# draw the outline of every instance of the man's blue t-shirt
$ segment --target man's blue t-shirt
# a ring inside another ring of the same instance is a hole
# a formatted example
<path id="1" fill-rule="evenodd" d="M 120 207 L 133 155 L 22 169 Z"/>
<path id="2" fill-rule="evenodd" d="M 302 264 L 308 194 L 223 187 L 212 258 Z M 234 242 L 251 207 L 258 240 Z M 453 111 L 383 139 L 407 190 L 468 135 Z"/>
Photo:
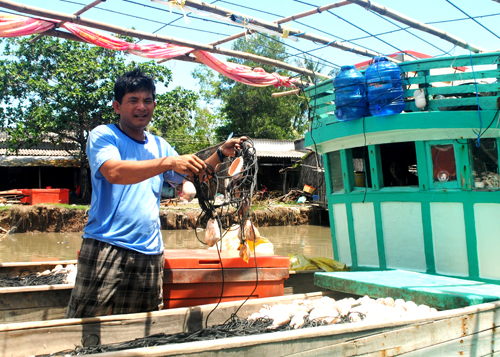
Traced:
<path id="1" fill-rule="evenodd" d="M 91 238 L 124 248 L 147 254 L 158 254 L 163 252 L 163 243 L 160 229 L 159 208 L 162 186 L 164 180 L 175 186 L 181 184 L 184 178 L 173 171 L 169 171 L 138 183 L 130 185 L 112 184 L 98 171 L 104 162 L 111 159 L 136 161 L 153 159 L 169 156 L 178 156 L 177 152 L 163 139 L 145 132 L 146 138 L 144 142 L 133 139 L 124 133 L 118 126 L 112 124 L 98 126 L 90 134 L 87 144 L 87 151 L 91 172 L 91 178 L 93 190 L 89 218 L 84 230 L 83 238 Z"/>

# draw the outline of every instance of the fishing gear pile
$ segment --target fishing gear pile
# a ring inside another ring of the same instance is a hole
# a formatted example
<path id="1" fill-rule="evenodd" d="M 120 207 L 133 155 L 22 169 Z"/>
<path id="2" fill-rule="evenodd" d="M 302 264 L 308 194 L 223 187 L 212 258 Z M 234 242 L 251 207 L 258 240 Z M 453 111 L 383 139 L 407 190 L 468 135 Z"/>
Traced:
<path id="1" fill-rule="evenodd" d="M 22 273 L 18 276 L 0 278 L 0 288 L 11 287 L 37 286 L 44 285 L 73 284 L 76 276 L 76 266 L 72 264 L 67 264 L 69 265 L 63 269 L 62 265 L 57 265 L 54 269 L 36 273 L 22 274 Z"/>
<path id="2" fill-rule="evenodd" d="M 234 315 L 222 325 L 215 325 L 209 328 L 201 329 L 194 332 L 186 332 L 168 335 L 161 333 L 121 343 L 83 347 L 84 346 L 77 346 L 72 350 L 66 350 L 44 355 L 38 355 L 35 357 L 47 357 L 88 355 L 109 352 L 123 351 L 124 350 L 191 342 L 203 341 L 245 336 L 291 330 L 293 328 L 289 326 L 272 327 L 274 321 L 269 318 L 259 318 L 254 320 L 246 319 L 242 319 Z M 306 322 L 301 328 L 315 327 L 325 325 L 325 322 L 317 321 L 310 321 L 306 318 Z"/>
<path id="3" fill-rule="evenodd" d="M 229 231 L 228 225 L 232 221 L 239 221 L 240 227 L 239 239 L 241 244 L 240 251 L 240 257 L 247 262 L 250 254 L 250 249 L 247 240 L 255 240 L 255 228 L 248 219 L 253 195 L 256 186 L 258 167 L 256 151 L 252 140 L 248 139 L 241 144 L 240 149 L 235 149 L 235 156 L 220 164 L 215 169 L 208 164 L 205 174 L 192 179 L 192 184 L 194 185 L 202 213 L 197 218 L 196 227 L 206 227 L 204 239 L 200 239 L 196 230 L 196 236 L 199 241 L 211 247 L 217 244 Z M 222 233 L 223 228 L 227 231 Z"/>
<path id="4" fill-rule="evenodd" d="M 356 323 L 376 323 L 382 321 L 395 321 L 399 319 L 409 319 L 420 318 L 437 314 L 437 310 L 425 305 L 418 305 L 411 301 L 405 301 L 401 299 L 385 298 L 374 299 L 366 296 L 357 299 L 349 298 L 338 300 L 325 296 L 318 299 L 297 299 L 289 304 L 264 305 L 259 311 L 252 314 L 246 319 L 241 319 L 234 314 L 223 324 L 191 332 L 185 332 L 168 335 L 161 333 L 121 343 L 83 347 L 78 345 L 74 350 L 67 350 L 37 357 L 54 356 L 64 356 L 85 355 L 172 344 L 211 340 L 259 334 L 263 334 L 337 324 Z M 97 336 L 92 335 L 87 338 L 94 337 L 98 340 Z"/>

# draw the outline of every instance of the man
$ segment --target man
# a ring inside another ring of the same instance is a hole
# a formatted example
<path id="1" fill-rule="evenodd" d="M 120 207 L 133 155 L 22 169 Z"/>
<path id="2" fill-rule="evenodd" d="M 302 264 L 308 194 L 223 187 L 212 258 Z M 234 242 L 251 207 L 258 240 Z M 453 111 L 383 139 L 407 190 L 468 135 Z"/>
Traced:
<path id="1" fill-rule="evenodd" d="M 84 229 L 83 240 L 78 260 L 78 272 L 66 315 L 68 319 L 104 315 L 154 311 L 163 308 L 162 288 L 164 259 L 159 217 L 159 205 L 163 180 L 174 186 L 181 184 L 187 175 L 193 177 L 202 173 L 208 164 L 214 167 L 227 156 L 234 156 L 235 150 L 246 138 L 233 139 L 225 142 L 206 162 L 194 155 L 178 155 L 166 141 L 149 133 L 144 130 L 151 121 L 155 107 L 155 86 L 152 78 L 136 69 L 118 78 L 115 84 L 113 108 L 120 118 L 119 124 L 97 126 L 90 134 L 87 145 L 93 191 L 88 222 Z"/>

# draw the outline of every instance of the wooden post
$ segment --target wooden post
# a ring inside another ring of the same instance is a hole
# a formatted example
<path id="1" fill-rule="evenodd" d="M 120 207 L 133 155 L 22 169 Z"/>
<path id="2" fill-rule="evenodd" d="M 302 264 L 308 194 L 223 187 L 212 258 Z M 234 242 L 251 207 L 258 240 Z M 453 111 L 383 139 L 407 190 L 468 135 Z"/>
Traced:
<path id="1" fill-rule="evenodd" d="M 258 26 L 281 34 L 284 32 L 284 28 L 281 27 L 279 23 L 271 22 L 255 18 L 241 13 L 195 0 L 186 0 L 184 5 L 200 10 L 205 11 L 227 18 L 228 14 L 232 14 L 240 16 L 244 18 L 252 18 L 252 25 Z M 379 53 L 341 42 L 332 40 L 332 39 L 321 36 L 311 34 L 300 30 L 287 27 L 286 30 L 290 35 L 300 35 L 300 38 L 319 43 L 361 55 L 371 57 L 382 56 Z"/>
<path id="2" fill-rule="evenodd" d="M 369 0 L 349 0 L 352 2 L 366 9 L 371 10 L 380 14 L 391 18 L 397 21 L 419 30 L 424 31 L 465 49 L 469 49 L 470 46 L 471 51 L 477 53 L 486 51 L 484 49 L 471 44 L 457 37 L 451 35 L 439 29 L 408 17 L 402 14 Z"/>
<path id="3" fill-rule="evenodd" d="M 103 0 L 96 0 L 92 2 L 93 3 L 87 5 L 73 14 L 77 16 L 80 15 L 90 9 L 96 6 L 102 2 Z M 43 36 L 44 36 L 44 33 L 41 33 L 34 38 L 29 41 L 32 43 L 33 43 L 38 40 Z M 59 23 L 55 24 L 53 28 L 58 28 L 66 21 L 60 21 Z"/>
<path id="4" fill-rule="evenodd" d="M 330 9 L 339 7 L 351 4 L 351 2 L 347 1 L 340 1 L 338 2 L 322 6 L 312 10 L 306 11 L 301 13 L 276 20 L 274 22 L 278 24 L 286 23 L 292 21 L 308 16 L 322 12 Z M 246 31 L 239 33 L 217 41 L 210 43 L 212 45 L 217 45 L 228 42 L 241 37 L 245 36 Z"/>

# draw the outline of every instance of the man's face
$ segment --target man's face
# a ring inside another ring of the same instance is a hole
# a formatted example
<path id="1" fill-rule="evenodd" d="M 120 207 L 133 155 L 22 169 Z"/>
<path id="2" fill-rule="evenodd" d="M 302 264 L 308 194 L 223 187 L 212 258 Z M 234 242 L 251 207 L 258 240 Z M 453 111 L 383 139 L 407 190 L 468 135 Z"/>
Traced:
<path id="1" fill-rule="evenodd" d="M 148 125 L 152 118 L 154 110 L 156 106 L 152 93 L 148 91 L 141 91 L 128 93 L 123 97 L 121 104 L 115 100 L 113 103 L 113 107 L 116 113 L 120 115 L 121 124 L 131 129 L 143 129 Z"/>

